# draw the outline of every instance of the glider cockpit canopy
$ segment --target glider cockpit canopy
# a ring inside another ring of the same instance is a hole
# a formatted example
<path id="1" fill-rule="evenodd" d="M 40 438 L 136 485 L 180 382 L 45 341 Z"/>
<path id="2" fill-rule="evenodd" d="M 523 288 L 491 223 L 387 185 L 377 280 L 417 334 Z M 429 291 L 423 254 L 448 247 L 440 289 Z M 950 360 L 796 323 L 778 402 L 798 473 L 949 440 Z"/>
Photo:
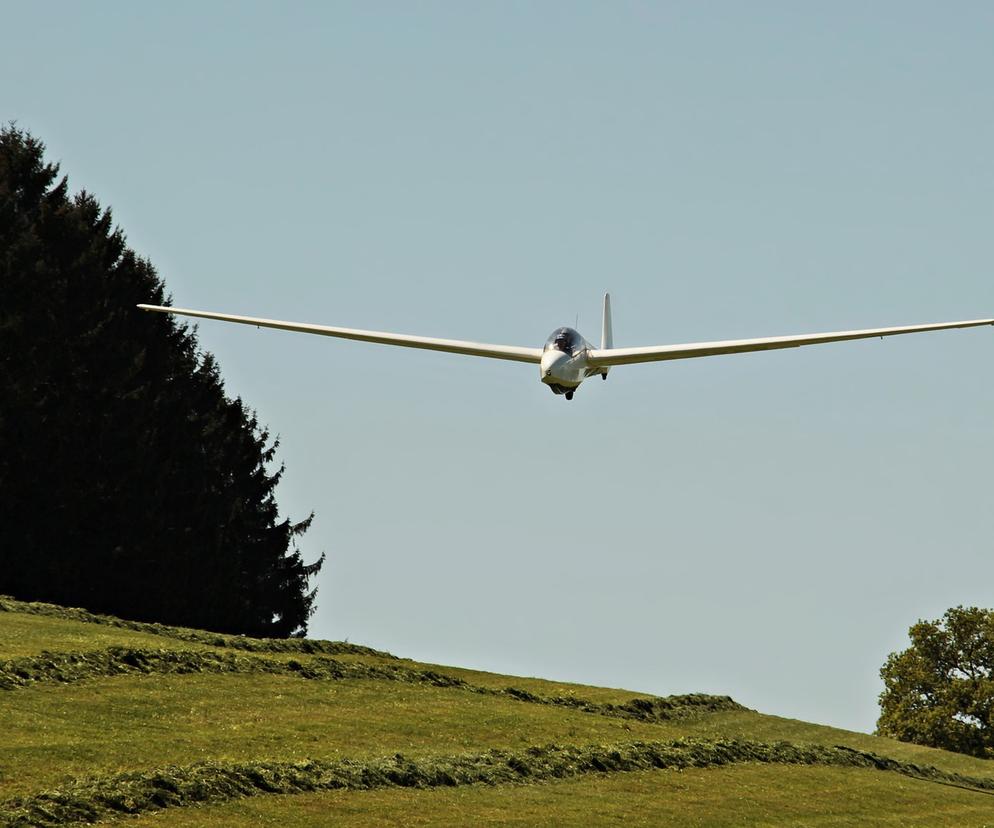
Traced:
<path id="1" fill-rule="evenodd" d="M 580 334 L 575 330 L 567 327 L 562 327 L 554 331 L 546 342 L 543 350 L 547 351 L 551 349 L 557 350 L 563 352 L 572 357 L 578 352 L 582 350 L 584 341 Z"/>

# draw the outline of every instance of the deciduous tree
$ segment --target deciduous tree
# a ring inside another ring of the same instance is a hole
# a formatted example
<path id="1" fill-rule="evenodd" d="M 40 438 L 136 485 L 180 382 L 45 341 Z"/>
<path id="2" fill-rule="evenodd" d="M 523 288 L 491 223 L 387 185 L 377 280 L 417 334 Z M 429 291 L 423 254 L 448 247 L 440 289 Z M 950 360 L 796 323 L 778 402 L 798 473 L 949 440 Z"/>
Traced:
<path id="1" fill-rule="evenodd" d="M 877 726 L 879 734 L 903 740 L 983 757 L 994 757 L 994 610 L 957 607 L 947 611 L 941 620 L 920 621 L 909 629 L 911 646 L 903 652 L 891 654 L 880 671 L 886 687 L 880 697 L 881 713 Z"/>

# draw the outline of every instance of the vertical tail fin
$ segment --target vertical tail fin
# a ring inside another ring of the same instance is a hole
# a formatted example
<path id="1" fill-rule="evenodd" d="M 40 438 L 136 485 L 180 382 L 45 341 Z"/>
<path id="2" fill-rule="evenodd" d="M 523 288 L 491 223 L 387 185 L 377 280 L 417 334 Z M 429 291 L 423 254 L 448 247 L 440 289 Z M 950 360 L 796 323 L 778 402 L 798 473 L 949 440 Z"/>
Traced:
<path id="1" fill-rule="evenodd" d="M 602 328 L 601 349 L 604 350 L 613 348 L 613 339 L 610 294 L 605 292 L 603 303 L 603 315 Z M 602 379 L 607 379 L 608 368 L 604 368 L 601 373 Z"/>
<path id="2" fill-rule="evenodd" d="M 605 292 L 603 303 L 603 317 L 602 330 L 601 349 L 609 349 L 613 347 L 612 325 L 610 295 Z"/>

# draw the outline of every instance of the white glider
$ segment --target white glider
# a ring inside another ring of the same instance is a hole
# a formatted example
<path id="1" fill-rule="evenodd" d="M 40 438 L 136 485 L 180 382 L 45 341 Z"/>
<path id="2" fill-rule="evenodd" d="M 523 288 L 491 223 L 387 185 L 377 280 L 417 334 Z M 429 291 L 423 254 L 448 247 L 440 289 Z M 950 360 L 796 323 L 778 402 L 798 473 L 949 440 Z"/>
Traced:
<path id="1" fill-rule="evenodd" d="M 251 325 L 384 344 L 540 364 L 540 379 L 556 394 L 563 394 L 568 401 L 584 379 L 599 374 L 605 379 L 611 366 L 788 348 L 826 343 L 947 329 L 994 325 L 994 319 L 986 319 L 848 331 L 644 347 L 613 348 L 610 297 L 605 293 L 601 345 L 597 349 L 572 328 L 564 327 L 554 330 L 542 348 L 497 345 L 283 321 L 145 304 L 137 305 L 142 310 Z"/>

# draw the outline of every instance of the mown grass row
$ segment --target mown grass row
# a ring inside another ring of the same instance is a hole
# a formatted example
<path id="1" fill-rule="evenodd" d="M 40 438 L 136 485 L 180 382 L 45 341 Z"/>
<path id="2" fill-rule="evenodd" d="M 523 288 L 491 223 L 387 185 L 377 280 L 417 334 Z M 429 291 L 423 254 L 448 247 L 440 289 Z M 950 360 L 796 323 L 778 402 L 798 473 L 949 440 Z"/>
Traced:
<path id="1" fill-rule="evenodd" d="M 393 655 L 373 648 L 348 643 L 299 638 L 279 639 L 263 639 L 217 633 L 168 625 L 124 620 L 111 616 L 96 614 L 83 609 L 66 607 L 38 602 L 23 602 L 7 596 L 0 596 L 0 612 L 10 612 L 36 615 L 71 621 L 96 624 L 165 637 L 215 647 L 262 653 L 290 653 L 335 655 L 352 654 L 394 659 Z"/>
<path id="2" fill-rule="evenodd" d="M 254 674 L 287 675 L 309 680 L 378 680 L 458 689 L 483 695 L 508 698 L 527 703 L 563 707 L 582 712 L 643 721 L 664 721 L 700 713 L 746 710 L 729 697 L 693 694 L 656 698 L 634 698 L 624 703 L 595 702 L 574 696 L 541 696 L 513 687 L 501 689 L 470 684 L 463 679 L 429 670 L 421 670 L 393 664 L 370 664 L 315 657 L 304 662 L 212 651 L 154 650 L 121 647 L 79 653 L 46 653 L 36 656 L 0 661 L 0 690 L 14 690 L 40 683 L 72 683 L 88 679 L 130 675 L 175 674 Z"/>
<path id="3" fill-rule="evenodd" d="M 218 803 L 254 795 L 385 788 L 422 788 L 537 782 L 570 778 L 592 773 L 613 773 L 649 770 L 717 767 L 740 763 L 834 766 L 893 772 L 918 779 L 994 793 L 994 779 L 975 778 L 941 771 L 935 768 L 899 762 L 849 748 L 742 741 L 679 740 L 672 742 L 633 742 L 607 746 L 540 746 L 518 751 L 491 750 L 483 753 L 409 759 L 401 755 L 366 761 L 340 760 L 310 760 L 301 762 L 203 763 L 75 780 L 62 788 L 0 803 L 0 827 L 71 825 L 201 803 Z"/>
<path id="4" fill-rule="evenodd" d="M 551 783 L 527 785 L 481 785 L 430 789 L 386 788 L 363 791 L 330 791 L 241 798 L 217 804 L 160 811 L 127 819 L 128 828 L 257 828 L 270 825 L 285 828 L 384 828 L 403 825 L 412 828 L 549 828 L 589 828 L 593 826 L 695 826 L 699 828 L 741 828 L 745 826 L 804 826 L 808 828 L 906 828 L 910 826 L 949 828 L 990 825 L 992 793 L 919 781 L 900 775 L 847 767 L 739 763 L 722 767 L 584 775 Z"/>

